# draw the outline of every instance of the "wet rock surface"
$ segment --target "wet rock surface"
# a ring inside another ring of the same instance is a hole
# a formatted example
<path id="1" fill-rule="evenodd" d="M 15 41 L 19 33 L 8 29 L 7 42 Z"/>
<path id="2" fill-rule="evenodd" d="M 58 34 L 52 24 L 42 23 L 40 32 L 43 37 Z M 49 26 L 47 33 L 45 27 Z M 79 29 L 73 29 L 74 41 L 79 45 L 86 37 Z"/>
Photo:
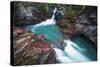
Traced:
<path id="1" fill-rule="evenodd" d="M 13 22 L 15 26 L 24 26 L 34 24 L 40 23 L 41 21 L 45 21 L 46 19 L 51 18 L 51 17 L 53 13 L 54 8 L 55 10 L 55 6 L 57 8 L 56 17 L 56 19 L 61 19 L 69 17 L 74 17 L 78 14 L 81 13 L 81 9 L 82 11 L 84 6 L 79 6 L 75 5 L 77 6 L 73 5 L 75 6 L 71 5 L 73 6 L 68 6 L 60 4 L 58 5 L 54 4 L 50 4 L 44 3 L 45 4 L 39 3 L 34 3 L 34 4 L 30 2 L 26 3 L 28 2 L 14 2 L 12 9 L 13 7 L 13 15 L 14 19 L 13 17 Z"/>
<path id="2" fill-rule="evenodd" d="M 86 7 L 84 11 L 85 12 L 82 12 L 79 16 L 73 17 L 68 17 L 58 20 L 57 21 L 57 25 L 59 26 L 60 30 L 65 36 L 65 37 L 70 38 L 74 35 L 76 34 L 81 35 L 82 35 L 86 38 L 88 39 L 95 44 L 96 47 L 97 41 L 97 18 L 96 20 L 97 16 L 96 10 L 97 8 Z"/>
<path id="3" fill-rule="evenodd" d="M 85 12 L 83 14 L 80 15 L 75 25 L 77 28 L 81 32 L 81 34 L 83 34 L 87 38 L 92 41 L 95 45 L 96 46 L 97 43 L 97 19 L 96 18 L 97 18 L 96 10 L 97 8 L 86 7 L 89 9 L 85 10 Z M 90 9 L 90 10 L 89 10 Z"/>
<path id="4" fill-rule="evenodd" d="M 30 2 L 29 3 L 25 2 L 15 2 L 14 5 L 13 9 L 14 9 L 13 17 L 14 16 L 15 17 L 14 20 L 14 24 L 18 26 L 24 26 L 34 24 L 39 23 L 44 20 L 46 20 L 45 16 L 46 18 L 46 16 L 45 12 L 46 14 L 46 10 L 45 9 L 41 9 L 46 5 L 41 6 L 41 4 L 37 5 L 37 4 L 38 3 L 34 4 Z"/>
<path id="5" fill-rule="evenodd" d="M 97 12 L 97 8 L 93 7 L 92 8 L 90 7 L 76 5 L 76 6 L 57 5 L 51 4 L 53 5 L 47 4 L 35 3 L 35 4 L 27 2 L 16 2 L 13 8 L 14 8 L 14 12 L 13 14 L 14 20 L 13 18 L 13 23 L 15 27 L 13 27 L 13 39 L 14 49 L 14 65 L 22 65 L 39 64 L 48 64 L 55 63 L 55 53 L 54 49 L 50 46 L 51 44 L 47 42 L 45 38 L 40 34 L 36 34 L 29 31 L 26 31 L 24 28 L 25 26 L 32 25 L 39 23 L 46 20 L 52 16 L 53 15 L 53 11 L 55 7 L 57 7 L 57 11 L 55 15 L 56 24 L 59 28 L 60 32 L 64 35 L 64 39 L 62 39 L 62 41 L 67 38 L 69 39 L 74 36 L 78 34 L 78 35 L 82 35 L 87 39 L 94 43 L 95 46 L 97 46 Z M 59 44 L 57 45 L 53 45 L 56 46 L 58 48 L 62 49 L 64 47 L 59 46 Z"/>
<path id="6" fill-rule="evenodd" d="M 61 19 L 63 20 L 58 20 L 57 25 L 58 25 L 60 30 L 64 35 L 65 37 L 70 38 L 71 37 L 78 32 L 78 31 L 75 26 L 75 25 L 76 24 L 71 21 L 67 19 Z"/>
<path id="7" fill-rule="evenodd" d="M 17 27 L 15 28 L 14 29 L 13 35 L 14 37 L 14 43 L 13 41 L 14 47 L 13 45 L 14 51 L 14 65 L 23 65 L 38 64 L 45 64 L 50 63 L 48 64 L 55 63 L 55 50 L 54 52 L 53 48 L 51 48 L 49 43 L 46 41 L 45 40 L 43 36 L 42 35 L 38 35 L 33 33 L 30 33 L 26 31 L 23 29 Z"/>

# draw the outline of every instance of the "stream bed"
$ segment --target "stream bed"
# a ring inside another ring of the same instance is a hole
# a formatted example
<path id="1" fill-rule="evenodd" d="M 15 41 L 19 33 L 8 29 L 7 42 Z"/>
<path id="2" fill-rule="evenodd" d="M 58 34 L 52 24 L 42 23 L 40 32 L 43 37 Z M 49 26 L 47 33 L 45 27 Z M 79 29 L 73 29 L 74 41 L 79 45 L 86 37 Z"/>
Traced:
<path id="1" fill-rule="evenodd" d="M 77 36 L 77 35 L 72 37 L 71 40 L 68 40 L 64 39 L 66 47 L 65 45 L 64 47 L 61 43 L 60 45 L 60 42 L 56 42 L 59 41 L 63 36 L 62 32 L 61 34 L 59 30 L 59 28 L 54 24 L 50 24 L 52 25 L 48 25 L 44 26 L 42 25 L 38 27 L 35 26 L 37 25 L 33 25 L 26 27 L 26 29 L 32 31 L 30 32 L 34 32 L 38 34 L 42 34 L 47 40 L 48 41 L 54 43 L 52 44 L 54 49 L 56 53 L 56 63 L 60 63 L 75 62 L 90 61 L 95 61 L 96 59 L 96 50 L 92 43 L 90 42 L 92 41 L 87 40 L 82 36 Z M 63 49 L 65 50 L 62 50 Z"/>
<path id="2" fill-rule="evenodd" d="M 97 59 L 97 7 L 95 6 L 76 5 L 57 4 L 41 3 L 23 2 L 12 2 L 12 6 L 11 8 L 15 11 L 10 12 L 14 15 L 11 16 L 13 25 L 11 26 L 13 29 L 13 36 L 14 56 L 11 57 L 14 57 L 14 65 L 25 65 L 42 64 L 48 64 L 63 63 L 67 63 L 72 62 L 70 63 L 77 62 L 83 62 L 96 61 Z"/>
<path id="3" fill-rule="evenodd" d="M 53 14 L 51 18 L 52 19 L 47 19 L 47 20 L 37 24 L 28 26 L 26 28 L 27 30 L 37 34 L 42 34 L 51 45 L 55 51 L 56 53 L 56 63 L 60 63 L 75 62 L 89 61 L 93 61 L 96 60 L 96 50 L 94 46 L 93 48 L 93 43 L 92 45 L 91 41 L 88 40 L 81 36 L 77 36 L 77 35 L 69 39 L 65 39 L 63 35 L 64 34 L 60 32 L 59 28 L 56 24 L 55 18 L 55 14 L 57 10 L 57 8 L 55 8 L 53 12 Z M 62 38 L 64 41 L 63 43 L 59 42 Z"/>

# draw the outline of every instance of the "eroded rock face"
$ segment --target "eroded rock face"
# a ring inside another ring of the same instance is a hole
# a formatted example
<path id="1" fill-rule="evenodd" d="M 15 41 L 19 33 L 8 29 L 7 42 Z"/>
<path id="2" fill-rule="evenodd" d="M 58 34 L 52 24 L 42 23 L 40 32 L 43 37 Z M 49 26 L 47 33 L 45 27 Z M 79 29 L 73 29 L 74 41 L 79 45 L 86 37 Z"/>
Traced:
<path id="1" fill-rule="evenodd" d="M 14 19 L 14 21 L 15 25 L 20 26 L 24 26 L 34 24 L 40 23 L 42 21 L 47 19 L 45 18 L 46 16 L 44 9 L 39 6 L 40 4 L 39 5 L 35 4 L 34 4 L 30 2 L 26 3 L 28 2 L 15 2 L 14 4 L 14 8 L 13 9 L 15 13 L 13 13 Z"/>
<path id="2" fill-rule="evenodd" d="M 96 47 L 97 41 L 97 19 L 96 8 L 92 8 L 88 7 L 87 11 L 86 11 L 82 14 L 80 15 L 78 19 L 76 24 L 75 25 L 76 27 L 81 33 L 82 34 L 87 38 L 92 41 L 95 45 Z M 90 10 L 89 11 L 89 9 L 90 9 Z"/>
<path id="3" fill-rule="evenodd" d="M 14 38 L 13 42 L 14 48 L 13 46 L 14 52 L 14 65 L 23 65 L 38 64 L 45 64 L 50 63 L 48 64 L 52 63 L 55 63 L 55 50 L 54 52 L 53 48 L 50 47 L 50 45 L 45 39 L 42 35 L 38 35 L 33 33 L 30 33 L 24 30 L 25 29 L 17 28 L 17 27 L 12 30 L 14 30 L 13 33 L 13 38 L 14 36 L 13 40 Z"/>
<path id="4" fill-rule="evenodd" d="M 58 25 L 60 30 L 64 35 L 65 37 L 70 38 L 75 34 L 78 32 L 78 28 L 77 30 L 75 26 L 75 20 L 74 23 L 72 18 L 72 20 L 70 19 L 61 19 L 63 20 L 59 20 L 57 21 L 57 25 Z"/>
<path id="5" fill-rule="evenodd" d="M 97 11 L 96 13 L 97 8 L 95 7 L 90 8 L 92 7 L 86 7 L 83 13 L 80 14 L 78 18 L 78 16 L 76 17 L 69 17 L 58 20 L 57 21 L 57 25 L 58 25 L 61 32 L 68 38 L 72 37 L 74 34 L 81 34 L 86 38 L 92 41 L 95 45 L 96 47 L 97 41 Z"/>
<path id="6" fill-rule="evenodd" d="M 13 18 L 14 16 L 13 23 L 15 23 L 15 27 L 16 25 L 19 26 L 24 26 L 34 24 L 40 23 L 41 21 L 45 21 L 46 19 L 50 19 L 52 17 L 54 9 L 57 8 L 57 11 L 55 15 L 56 15 L 56 19 L 61 19 L 69 17 L 73 17 L 74 15 L 74 17 L 79 13 L 81 12 L 79 11 L 81 11 L 83 7 L 81 6 L 74 6 L 76 5 L 72 6 L 69 6 L 58 4 L 59 5 L 55 4 L 51 4 L 43 3 L 45 4 L 39 3 L 34 3 L 34 4 L 31 2 L 26 3 L 28 2 L 14 2 L 13 7 L 14 5 L 13 9 L 14 13 L 13 11 Z M 79 12 L 77 12 L 78 10 Z"/>

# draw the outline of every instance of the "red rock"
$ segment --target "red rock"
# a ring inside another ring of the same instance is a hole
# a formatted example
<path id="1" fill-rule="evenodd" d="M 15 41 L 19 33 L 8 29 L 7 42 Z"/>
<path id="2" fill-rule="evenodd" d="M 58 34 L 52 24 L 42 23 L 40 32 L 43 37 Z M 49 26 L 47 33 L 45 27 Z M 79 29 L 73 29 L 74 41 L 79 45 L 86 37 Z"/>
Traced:
<path id="1" fill-rule="evenodd" d="M 44 40 L 44 36 L 40 34 L 38 35 L 36 35 L 36 39 L 39 40 Z"/>
<path id="2" fill-rule="evenodd" d="M 38 35 L 30 32 L 30 33 L 22 29 L 18 28 L 19 29 L 15 28 L 17 29 L 13 29 L 16 34 L 18 34 L 18 36 L 14 37 L 13 44 L 14 42 L 13 46 L 14 44 L 14 65 L 23 65 L 38 64 L 43 64 L 47 62 L 50 63 L 54 63 L 55 59 L 54 61 L 55 58 L 54 55 L 55 57 L 55 52 L 54 51 L 50 46 L 50 45 L 46 40 L 45 42 L 45 38 L 41 35 Z M 22 32 L 23 31 L 25 32 Z M 52 58 L 49 58 L 50 57 Z"/>

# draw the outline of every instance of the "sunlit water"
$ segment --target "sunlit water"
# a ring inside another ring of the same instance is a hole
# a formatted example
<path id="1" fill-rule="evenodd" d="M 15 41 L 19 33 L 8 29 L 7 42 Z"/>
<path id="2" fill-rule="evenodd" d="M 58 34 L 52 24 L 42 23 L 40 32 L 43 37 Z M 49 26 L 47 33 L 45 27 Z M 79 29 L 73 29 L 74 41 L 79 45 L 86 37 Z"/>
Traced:
<path id="1" fill-rule="evenodd" d="M 55 62 L 59 63 L 63 63 L 74 62 L 89 61 L 96 60 L 96 52 L 94 48 L 93 48 L 89 42 L 85 41 L 83 40 L 85 39 L 81 39 L 77 37 L 73 37 L 75 38 L 72 38 L 72 40 L 64 40 L 66 46 L 65 47 L 64 51 L 57 47 L 63 47 L 61 46 L 56 47 L 58 46 L 55 47 L 54 45 L 53 47 L 56 53 L 56 59 L 57 61 Z M 51 19 L 47 19 L 47 20 L 35 25 L 27 26 L 26 29 L 31 31 L 35 33 L 44 35 L 44 36 L 47 40 L 48 41 L 52 42 L 59 41 L 62 37 L 62 35 L 60 31 L 59 33 L 59 29 L 56 25 L 56 21 L 54 20 L 55 16 L 55 13 L 57 9 L 55 7 L 54 13 Z M 60 44 L 59 42 L 58 43 L 54 43 L 51 45 L 55 44 L 56 45 Z"/>

